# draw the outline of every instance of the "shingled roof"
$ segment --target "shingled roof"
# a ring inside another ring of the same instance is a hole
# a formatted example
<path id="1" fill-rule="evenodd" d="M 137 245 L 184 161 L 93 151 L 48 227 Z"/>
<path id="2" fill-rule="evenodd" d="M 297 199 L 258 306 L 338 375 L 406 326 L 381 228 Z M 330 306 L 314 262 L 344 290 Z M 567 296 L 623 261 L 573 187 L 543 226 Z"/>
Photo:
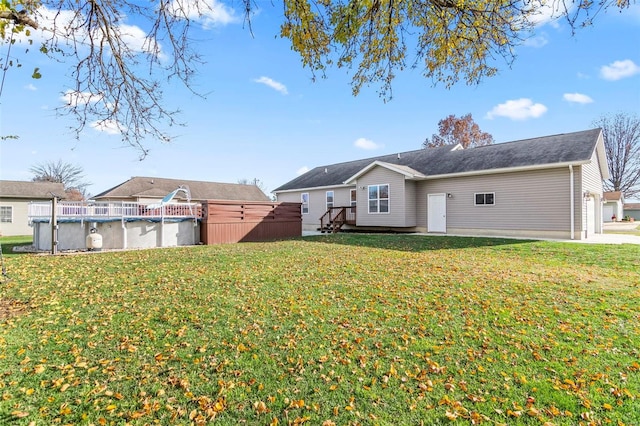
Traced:
<path id="1" fill-rule="evenodd" d="M 604 201 L 623 201 L 624 199 L 623 193 L 620 191 L 608 191 L 610 192 L 605 192 L 603 193 L 603 197 Z"/>
<path id="2" fill-rule="evenodd" d="M 479 173 L 497 170 L 530 168 L 566 164 L 581 164 L 590 160 L 601 134 L 600 128 L 583 131 L 542 137 L 465 149 L 461 149 L 459 145 L 423 149 L 322 166 L 317 167 L 275 189 L 274 192 L 312 188 L 338 186 L 345 184 L 348 180 L 357 177 L 359 173 L 375 162 L 392 164 L 407 167 L 424 175 L 424 179 L 440 176 Z"/>
<path id="3" fill-rule="evenodd" d="M 0 196 L 8 198 L 37 199 L 51 199 L 53 193 L 59 197 L 64 197 L 65 192 L 63 183 L 46 182 L 20 181 L 0 180 Z"/>
<path id="4" fill-rule="evenodd" d="M 266 194 L 255 185 L 238 184 L 198 181 L 150 177 L 133 177 L 123 183 L 92 197 L 96 199 L 137 197 L 152 198 L 161 198 L 182 186 L 188 186 L 193 201 L 216 200 L 265 201 L 269 200 Z M 176 198 L 185 199 L 184 194 L 178 193 Z"/>

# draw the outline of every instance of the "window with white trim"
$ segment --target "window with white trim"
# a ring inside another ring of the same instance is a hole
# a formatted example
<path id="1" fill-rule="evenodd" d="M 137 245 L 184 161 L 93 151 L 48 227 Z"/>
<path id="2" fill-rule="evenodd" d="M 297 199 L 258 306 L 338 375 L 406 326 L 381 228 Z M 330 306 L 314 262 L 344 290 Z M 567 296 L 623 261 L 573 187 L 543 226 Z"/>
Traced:
<path id="1" fill-rule="evenodd" d="M 0 222 L 3 223 L 13 223 L 12 216 L 12 206 L 0 206 Z"/>
<path id="2" fill-rule="evenodd" d="M 368 211 L 370 214 L 375 213 L 389 213 L 389 184 L 384 184 L 382 185 L 368 185 Z"/>
<path id="3" fill-rule="evenodd" d="M 301 210 L 302 214 L 308 214 L 309 212 L 309 193 L 302 193 L 301 196 Z"/>
<path id="4" fill-rule="evenodd" d="M 326 191 L 326 208 L 327 210 L 333 207 L 334 205 L 334 191 Z"/>
<path id="5" fill-rule="evenodd" d="M 478 206 L 495 205 L 495 193 L 491 192 L 492 193 L 475 193 L 474 196 L 474 205 Z"/>

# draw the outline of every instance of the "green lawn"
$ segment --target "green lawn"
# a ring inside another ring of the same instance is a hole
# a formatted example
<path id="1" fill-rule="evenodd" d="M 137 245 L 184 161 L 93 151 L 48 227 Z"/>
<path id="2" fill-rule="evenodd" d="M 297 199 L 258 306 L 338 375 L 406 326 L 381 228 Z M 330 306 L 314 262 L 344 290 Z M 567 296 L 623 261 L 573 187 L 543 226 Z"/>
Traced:
<path id="1" fill-rule="evenodd" d="M 30 245 L 32 244 L 33 240 L 32 236 L 20 236 L 0 237 L 0 243 L 2 247 L 2 255 L 9 255 L 13 254 L 13 248 L 17 246 Z"/>
<path id="2" fill-rule="evenodd" d="M 541 425 L 640 425 L 640 247 L 405 235 L 336 234 L 288 241 L 69 255 L 5 255 L 7 273 L 0 288 L 0 424 L 203 424 L 215 418 L 215 424 L 405 425 L 470 424 Z"/>

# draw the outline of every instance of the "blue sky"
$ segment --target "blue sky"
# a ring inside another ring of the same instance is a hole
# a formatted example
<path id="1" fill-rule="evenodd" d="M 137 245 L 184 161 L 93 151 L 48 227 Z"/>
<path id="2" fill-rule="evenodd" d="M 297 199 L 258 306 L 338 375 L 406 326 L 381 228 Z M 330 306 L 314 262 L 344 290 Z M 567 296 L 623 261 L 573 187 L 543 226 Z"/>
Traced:
<path id="1" fill-rule="evenodd" d="M 282 14 L 280 7 L 263 2 L 252 22 L 253 36 L 243 24 L 241 11 L 234 11 L 231 6 L 221 7 L 194 34 L 205 64 L 197 67 L 194 89 L 208 96 L 200 98 L 175 82 L 165 88 L 166 107 L 183 111 L 179 118 L 186 126 L 175 129 L 176 140 L 168 144 L 148 140 L 149 156 L 140 162 L 138 152 L 121 144 L 119 136 L 88 127 L 77 142 L 68 127 L 75 125 L 71 117 L 58 117 L 54 109 L 63 105 L 62 93 L 73 83 L 68 79 L 71 64 L 55 63 L 35 51 L 19 57 L 24 67 L 8 69 L 0 102 L 0 135 L 18 135 L 20 139 L 0 141 L 0 179 L 31 180 L 30 166 L 60 160 L 83 167 L 90 194 L 100 193 L 134 176 L 145 176 L 235 183 L 240 179 L 259 179 L 269 191 L 296 177 L 300 172 L 317 166 L 421 148 L 422 142 L 437 132 L 437 122 L 451 114 L 459 116 L 471 113 L 479 127 L 500 142 L 589 129 L 598 117 L 619 112 L 640 113 L 640 4 L 620 13 L 614 10 L 598 15 L 592 27 L 579 30 L 574 36 L 562 21 L 542 23 L 528 42 L 516 49 L 517 58 L 511 68 L 499 61 L 500 73 L 477 86 L 457 85 L 449 90 L 422 77 L 420 69 L 399 72 L 393 84 L 393 99 L 385 103 L 378 95 L 376 86 L 364 87 L 357 97 L 352 96 L 350 70 L 329 68 L 324 79 L 312 80 L 310 71 L 302 67 L 299 57 L 291 49 L 287 40 L 276 37 Z M 37 81 L 30 77 L 33 69 L 38 66 L 43 77 Z M 135 25 L 135 17 L 128 17 L 127 24 Z M 3 45 L 0 54 L 4 57 L 7 48 Z"/>

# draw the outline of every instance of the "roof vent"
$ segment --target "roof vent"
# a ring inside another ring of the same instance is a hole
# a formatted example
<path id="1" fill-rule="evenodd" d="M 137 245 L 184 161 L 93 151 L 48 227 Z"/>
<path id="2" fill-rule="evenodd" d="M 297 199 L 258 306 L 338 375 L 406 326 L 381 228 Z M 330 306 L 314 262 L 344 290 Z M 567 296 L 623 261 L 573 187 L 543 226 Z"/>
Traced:
<path id="1" fill-rule="evenodd" d="M 399 152 L 397 155 L 397 159 L 400 159 L 401 158 L 401 154 Z"/>
<path id="2" fill-rule="evenodd" d="M 324 173 L 328 173 L 328 169 L 326 167 L 324 170 Z"/>

